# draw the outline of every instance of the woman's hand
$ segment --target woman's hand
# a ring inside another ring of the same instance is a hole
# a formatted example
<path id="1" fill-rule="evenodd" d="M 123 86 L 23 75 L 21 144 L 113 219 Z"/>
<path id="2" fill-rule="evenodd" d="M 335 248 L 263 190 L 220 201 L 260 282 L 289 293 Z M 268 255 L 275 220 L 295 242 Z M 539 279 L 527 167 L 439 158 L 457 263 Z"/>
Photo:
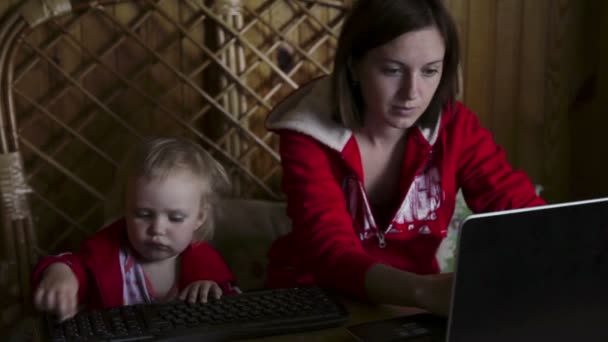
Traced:
<path id="1" fill-rule="evenodd" d="M 449 313 L 453 280 L 453 273 L 448 273 L 429 275 L 420 275 L 398 269 L 381 263 L 378 263 L 371 266 L 366 275 L 365 282 L 365 288 L 370 299 L 377 303 L 407 306 L 415 306 L 436 314 L 447 316 Z"/>
<path id="2" fill-rule="evenodd" d="M 187 301 L 191 303 L 201 302 L 202 303 L 206 303 L 208 298 L 210 297 L 217 299 L 221 298 L 223 291 L 216 282 L 203 280 L 204 281 L 200 281 L 194 282 L 189 285 L 180 293 L 179 298 L 181 300 Z"/>
<path id="3" fill-rule="evenodd" d="M 419 277 L 415 291 L 415 301 L 418 306 L 431 312 L 439 315 L 448 316 L 450 308 L 453 279 L 453 273 L 444 273 L 440 274 L 419 276 Z"/>
<path id="4" fill-rule="evenodd" d="M 72 317 L 78 312 L 78 296 L 79 284 L 76 276 L 69 266 L 60 262 L 50 264 L 44 272 L 42 279 L 34 293 L 34 305 L 38 310 L 51 313 L 56 314 L 59 320 L 63 321 Z"/>

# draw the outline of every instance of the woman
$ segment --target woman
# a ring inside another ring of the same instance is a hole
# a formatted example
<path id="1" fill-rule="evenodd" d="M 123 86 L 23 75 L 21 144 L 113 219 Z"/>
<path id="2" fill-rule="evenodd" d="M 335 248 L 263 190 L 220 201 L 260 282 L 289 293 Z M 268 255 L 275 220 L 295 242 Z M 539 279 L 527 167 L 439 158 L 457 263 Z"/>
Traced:
<path id="1" fill-rule="evenodd" d="M 269 253 L 270 259 L 268 285 L 273 287 L 315 284 L 336 289 L 374 302 L 421 307 L 438 314 L 448 314 L 452 274 L 440 274 L 435 256 L 438 245 L 447 234 L 447 228 L 454 210 L 456 193 L 461 187 L 469 207 L 475 212 L 485 212 L 544 204 L 526 175 L 511 168 L 502 149 L 494 142 L 490 132 L 482 127 L 473 113 L 454 99 L 458 86 L 458 39 L 454 22 L 440 0 L 359 0 L 345 23 L 339 41 L 331 77 L 318 80 L 302 88 L 277 107 L 269 117 L 266 126 L 280 135 L 280 150 L 284 175 L 283 185 L 288 201 L 288 213 L 293 222 L 293 231 L 275 242 Z"/>

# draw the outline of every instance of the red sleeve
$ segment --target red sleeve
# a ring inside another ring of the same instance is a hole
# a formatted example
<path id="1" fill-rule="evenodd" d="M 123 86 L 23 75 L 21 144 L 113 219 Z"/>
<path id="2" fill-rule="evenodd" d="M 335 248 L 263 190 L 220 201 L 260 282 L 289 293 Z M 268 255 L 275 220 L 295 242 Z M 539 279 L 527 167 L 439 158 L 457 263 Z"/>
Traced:
<path id="1" fill-rule="evenodd" d="M 206 242 L 199 242 L 193 244 L 183 252 L 182 259 L 181 285 L 180 289 L 184 288 L 194 281 L 207 280 L 215 281 L 221 287 L 224 294 L 235 294 L 237 293 L 234 287 L 235 281 L 235 277 L 219 252 Z"/>
<path id="2" fill-rule="evenodd" d="M 457 177 L 468 205 L 474 212 L 486 212 L 542 205 L 546 202 L 537 195 L 533 184 L 527 175 L 522 171 L 513 169 L 508 162 L 504 150 L 494 142 L 492 135 L 488 130 L 482 127 L 476 116 L 462 105 L 458 105 L 455 120 L 457 126 L 455 132 L 453 143 L 461 146 L 460 151 Z"/>
<path id="3" fill-rule="evenodd" d="M 46 269 L 52 264 L 57 262 L 61 262 L 69 266 L 76 276 L 79 283 L 78 300 L 80 304 L 84 303 L 88 287 L 88 279 L 86 270 L 78 255 L 70 253 L 60 254 L 61 255 L 43 257 L 34 268 L 32 276 L 33 290 L 36 290 L 43 276 Z"/>
<path id="4" fill-rule="evenodd" d="M 330 158 L 340 158 L 340 156 L 330 156 L 331 152 L 308 136 L 293 132 L 285 131 L 280 133 L 280 152 L 283 170 L 283 188 L 287 198 L 287 211 L 292 220 L 294 240 L 297 245 L 295 253 L 300 253 L 299 258 L 312 269 L 315 282 L 319 286 L 336 288 L 361 298 L 367 298 L 364 287 L 364 280 L 367 269 L 378 261 L 363 250 L 361 243 L 355 232 L 352 219 L 347 210 L 346 201 L 339 182 L 340 177 L 333 172 Z"/>

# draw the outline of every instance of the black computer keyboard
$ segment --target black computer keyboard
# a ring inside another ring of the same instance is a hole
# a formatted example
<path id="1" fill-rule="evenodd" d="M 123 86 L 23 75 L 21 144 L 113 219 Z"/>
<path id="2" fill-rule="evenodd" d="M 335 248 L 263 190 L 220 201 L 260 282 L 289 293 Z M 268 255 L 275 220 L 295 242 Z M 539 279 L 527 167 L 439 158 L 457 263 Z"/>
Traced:
<path id="1" fill-rule="evenodd" d="M 211 300 L 205 304 L 189 304 L 181 301 L 159 304 L 143 304 L 96 311 L 81 312 L 73 318 L 62 323 L 54 323 L 49 319 L 48 337 L 52 342 L 93 341 L 222 341 L 291 333 L 325 328 L 342 325 L 348 320 L 348 314 L 342 305 L 333 299 L 330 294 L 319 288 L 289 288 L 254 291 L 232 296 L 225 296 L 218 300 Z"/>

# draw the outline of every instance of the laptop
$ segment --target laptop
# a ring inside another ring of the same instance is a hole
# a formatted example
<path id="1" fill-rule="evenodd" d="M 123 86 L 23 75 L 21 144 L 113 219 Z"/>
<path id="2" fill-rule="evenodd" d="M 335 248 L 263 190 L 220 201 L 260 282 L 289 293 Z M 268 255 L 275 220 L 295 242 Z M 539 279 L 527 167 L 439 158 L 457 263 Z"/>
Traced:
<path id="1" fill-rule="evenodd" d="M 490 213 L 471 215 L 461 225 L 457 244 L 455 276 L 450 314 L 447 322 L 430 314 L 407 316 L 349 327 L 349 331 L 363 341 L 445 341 L 449 342 L 506 341 L 608 341 L 608 198 L 599 199 Z M 381 325 L 386 339 L 379 339 L 369 327 L 374 324 Z"/>

